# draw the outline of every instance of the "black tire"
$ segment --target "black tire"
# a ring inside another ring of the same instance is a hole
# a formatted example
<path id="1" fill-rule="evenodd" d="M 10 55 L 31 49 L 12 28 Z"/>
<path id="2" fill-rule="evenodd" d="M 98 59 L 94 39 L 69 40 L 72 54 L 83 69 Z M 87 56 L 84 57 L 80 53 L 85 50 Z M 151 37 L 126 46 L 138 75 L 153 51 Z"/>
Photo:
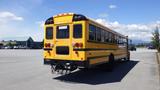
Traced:
<path id="1" fill-rule="evenodd" d="M 113 54 L 110 54 L 109 57 L 108 69 L 109 71 L 113 71 L 115 65 L 115 61 L 114 56 Z"/>
<path id="2" fill-rule="evenodd" d="M 128 59 L 125 61 L 130 61 L 130 53 L 129 51 L 126 59 Z"/>
<path id="3" fill-rule="evenodd" d="M 129 61 L 128 56 L 124 58 L 123 58 L 122 62 L 124 62 Z"/>

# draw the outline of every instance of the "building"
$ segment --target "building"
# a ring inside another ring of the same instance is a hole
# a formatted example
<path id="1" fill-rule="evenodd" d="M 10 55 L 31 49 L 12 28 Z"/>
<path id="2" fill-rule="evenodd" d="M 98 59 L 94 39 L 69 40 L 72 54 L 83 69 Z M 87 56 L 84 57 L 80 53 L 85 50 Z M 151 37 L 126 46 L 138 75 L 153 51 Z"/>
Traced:
<path id="1" fill-rule="evenodd" d="M 31 49 L 42 49 L 43 47 L 43 42 L 34 42 L 34 47 Z"/>
<path id="2" fill-rule="evenodd" d="M 14 37 L 10 38 L 3 38 L 1 42 L 1 44 L 2 42 L 4 46 L 8 46 L 12 48 L 14 47 L 21 48 L 33 48 L 34 46 L 34 40 L 30 37 Z"/>
<path id="3" fill-rule="evenodd" d="M 0 49 L 4 48 L 3 47 L 3 44 L 1 42 L 0 44 Z"/>
<path id="4" fill-rule="evenodd" d="M 13 49 L 11 48 L 18 49 L 42 49 L 43 47 L 43 42 L 34 41 L 31 37 L 11 37 L 7 38 L 4 38 L 0 40 L 0 44 L 1 42 L 0 47 L 0 48 L 2 47 L 5 48 L 3 47 L 9 48 Z"/>

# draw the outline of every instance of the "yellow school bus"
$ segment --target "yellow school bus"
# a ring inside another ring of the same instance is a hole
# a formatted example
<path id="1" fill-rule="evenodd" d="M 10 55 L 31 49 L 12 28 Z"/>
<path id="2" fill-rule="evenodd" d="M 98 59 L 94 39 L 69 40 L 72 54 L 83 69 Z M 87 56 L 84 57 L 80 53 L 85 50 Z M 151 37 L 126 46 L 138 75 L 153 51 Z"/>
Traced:
<path id="1" fill-rule="evenodd" d="M 90 68 L 99 65 L 105 65 L 106 63 L 106 68 L 109 67 L 112 69 L 116 60 L 129 60 L 130 54 L 129 55 L 128 44 L 128 37 L 121 34 L 112 30 L 105 26 L 98 23 L 93 20 L 90 19 L 85 16 L 80 14 L 68 13 L 62 13 L 64 14 L 59 14 L 52 17 L 51 17 L 45 21 L 44 30 L 44 64 L 48 64 L 52 66 L 52 69 L 56 71 L 63 70 L 68 70 L 72 71 L 78 68 Z"/>

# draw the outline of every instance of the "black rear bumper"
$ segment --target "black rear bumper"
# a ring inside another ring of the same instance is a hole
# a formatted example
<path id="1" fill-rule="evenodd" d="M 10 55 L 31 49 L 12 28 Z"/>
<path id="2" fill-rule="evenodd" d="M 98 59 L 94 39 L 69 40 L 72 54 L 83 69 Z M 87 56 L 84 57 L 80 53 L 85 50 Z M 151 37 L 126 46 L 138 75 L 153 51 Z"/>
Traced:
<path id="1" fill-rule="evenodd" d="M 89 67 L 89 63 L 88 60 L 82 61 L 78 61 L 74 60 L 76 61 L 72 60 L 64 60 L 50 59 L 44 59 L 44 64 L 46 65 L 50 65 L 63 64 L 69 63 L 79 66 L 77 67 L 81 67 L 88 68 Z"/>

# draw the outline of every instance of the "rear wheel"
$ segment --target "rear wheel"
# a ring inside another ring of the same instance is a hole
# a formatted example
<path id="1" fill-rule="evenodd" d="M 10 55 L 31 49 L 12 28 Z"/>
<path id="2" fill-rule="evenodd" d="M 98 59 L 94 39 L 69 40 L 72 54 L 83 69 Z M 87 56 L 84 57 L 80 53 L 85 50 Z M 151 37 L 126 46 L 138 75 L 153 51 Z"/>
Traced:
<path id="1" fill-rule="evenodd" d="M 128 59 L 125 61 L 130 61 L 130 53 L 129 51 L 126 59 Z"/>
<path id="2" fill-rule="evenodd" d="M 122 59 L 122 63 L 123 62 L 129 61 L 128 57 L 126 57 Z"/>
<path id="3" fill-rule="evenodd" d="M 114 56 L 113 54 L 110 54 L 109 57 L 108 69 L 109 71 L 113 71 L 115 65 L 115 61 Z"/>

